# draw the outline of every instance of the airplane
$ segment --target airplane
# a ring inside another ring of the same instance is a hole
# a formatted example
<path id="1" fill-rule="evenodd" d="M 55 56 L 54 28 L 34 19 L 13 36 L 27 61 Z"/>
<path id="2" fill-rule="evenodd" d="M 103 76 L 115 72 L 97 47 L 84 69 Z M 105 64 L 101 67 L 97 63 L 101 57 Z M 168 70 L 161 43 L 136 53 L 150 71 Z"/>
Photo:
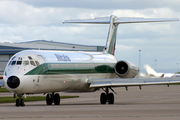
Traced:
<path id="1" fill-rule="evenodd" d="M 148 65 L 146 65 L 144 66 L 146 70 L 146 74 L 148 77 L 159 78 L 166 78 L 175 77 L 179 77 L 180 75 L 180 74 L 174 73 L 175 74 L 171 73 L 158 73 Z"/>
<path id="2" fill-rule="evenodd" d="M 148 77 L 145 73 L 139 72 L 138 73 L 136 77 L 137 78 L 148 78 Z"/>
<path id="3" fill-rule="evenodd" d="M 109 24 L 109 30 L 107 39 L 106 46 L 102 52 L 94 52 L 72 51 L 64 51 L 42 50 L 26 50 L 16 53 L 8 62 L 4 72 L 3 79 L 4 85 L 10 92 L 14 93 L 14 97 L 17 96 L 15 106 L 24 106 L 24 99 L 21 97 L 31 94 L 43 93 L 46 94 L 46 105 L 53 105 L 51 104 L 60 105 L 60 95 L 56 92 L 93 92 L 101 89 L 105 91 L 100 95 L 100 103 L 103 104 L 109 103 L 110 104 L 114 104 L 114 93 L 116 93 L 113 89 L 113 87 L 125 87 L 127 90 L 129 86 L 138 86 L 140 87 L 146 85 L 154 85 L 176 83 L 180 83 L 180 79 L 165 79 L 161 80 L 157 79 L 147 79 L 133 78 L 138 74 L 139 70 L 133 63 L 123 60 L 118 61 L 114 55 L 116 42 L 116 38 L 118 26 L 120 24 L 136 23 L 157 22 L 178 21 L 178 19 L 160 19 L 138 18 L 123 18 L 112 15 L 109 17 L 104 17 L 92 19 L 67 20 L 62 23 L 73 23 L 96 24 Z"/>

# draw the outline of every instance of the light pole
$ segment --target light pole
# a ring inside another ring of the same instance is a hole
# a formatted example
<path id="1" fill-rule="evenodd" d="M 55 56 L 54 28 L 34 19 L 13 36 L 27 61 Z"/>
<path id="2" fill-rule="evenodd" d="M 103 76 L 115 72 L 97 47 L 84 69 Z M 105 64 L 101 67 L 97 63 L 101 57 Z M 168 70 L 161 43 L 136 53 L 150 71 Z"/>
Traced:
<path id="1" fill-rule="evenodd" d="M 75 48 L 75 47 L 76 46 L 71 47 L 73 48 L 73 52 Z"/>
<path id="2" fill-rule="evenodd" d="M 141 65 L 140 62 L 140 54 L 141 50 L 139 50 L 139 72 L 140 70 Z"/>
<path id="3" fill-rule="evenodd" d="M 155 60 L 155 72 L 156 70 L 156 61 L 158 60 Z"/>

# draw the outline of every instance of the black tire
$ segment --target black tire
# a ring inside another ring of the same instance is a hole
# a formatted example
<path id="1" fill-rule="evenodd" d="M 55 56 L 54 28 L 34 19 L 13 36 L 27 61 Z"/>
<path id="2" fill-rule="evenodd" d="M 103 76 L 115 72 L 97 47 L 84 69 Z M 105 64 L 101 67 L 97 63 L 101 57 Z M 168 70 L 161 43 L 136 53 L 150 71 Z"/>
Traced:
<path id="1" fill-rule="evenodd" d="M 108 103 L 110 104 L 114 104 L 114 94 L 113 93 L 109 93 L 108 96 Z"/>
<path id="2" fill-rule="evenodd" d="M 46 99 L 46 104 L 48 105 L 52 105 L 53 100 L 50 94 L 47 94 Z"/>
<path id="3" fill-rule="evenodd" d="M 24 101 L 24 99 L 21 99 L 20 104 L 22 107 L 25 106 Z"/>
<path id="4" fill-rule="evenodd" d="M 106 104 L 107 101 L 107 97 L 105 93 L 101 93 L 100 100 L 101 105 L 102 104 Z"/>
<path id="5" fill-rule="evenodd" d="M 54 103 L 55 105 L 59 105 L 60 103 L 60 96 L 57 92 L 54 96 Z"/>
<path id="6" fill-rule="evenodd" d="M 19 107 L 20 106 L 20 102 L 19 99 L 16 99 L 16 105 L 15 106 Z"/>

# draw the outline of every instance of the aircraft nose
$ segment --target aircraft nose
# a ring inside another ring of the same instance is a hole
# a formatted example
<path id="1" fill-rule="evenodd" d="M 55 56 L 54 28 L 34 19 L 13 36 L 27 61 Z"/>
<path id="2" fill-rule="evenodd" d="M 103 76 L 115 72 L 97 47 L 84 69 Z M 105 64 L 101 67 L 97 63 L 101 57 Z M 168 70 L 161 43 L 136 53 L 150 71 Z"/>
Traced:
<path id="1" fill-rule="evenodd" d="M 11 88 L 13 88 L 13 89 L 18 87 L 20 85 L 20 81 L 18 77 L 16 76 L 10 76 L 7 81 L 7 85 Z"/>

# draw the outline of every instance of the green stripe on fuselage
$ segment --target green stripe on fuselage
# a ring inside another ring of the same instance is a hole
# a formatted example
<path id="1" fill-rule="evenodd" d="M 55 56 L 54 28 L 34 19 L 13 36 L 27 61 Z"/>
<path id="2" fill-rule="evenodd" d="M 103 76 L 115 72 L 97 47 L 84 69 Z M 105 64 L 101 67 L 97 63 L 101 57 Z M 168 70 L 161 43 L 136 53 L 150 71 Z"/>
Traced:
<path id="1" fill-rule="evenodd" d="M 89 63 L 44 63 L 37 67 L 26 73 L 25 75 L 40 75 L 57 74 L 77 74 L 94 73 L 114 73 L 114 65 L 116 64 L 112 63 L 107 64 L 99 63 L 93 63 L 95 64 Z"/>

